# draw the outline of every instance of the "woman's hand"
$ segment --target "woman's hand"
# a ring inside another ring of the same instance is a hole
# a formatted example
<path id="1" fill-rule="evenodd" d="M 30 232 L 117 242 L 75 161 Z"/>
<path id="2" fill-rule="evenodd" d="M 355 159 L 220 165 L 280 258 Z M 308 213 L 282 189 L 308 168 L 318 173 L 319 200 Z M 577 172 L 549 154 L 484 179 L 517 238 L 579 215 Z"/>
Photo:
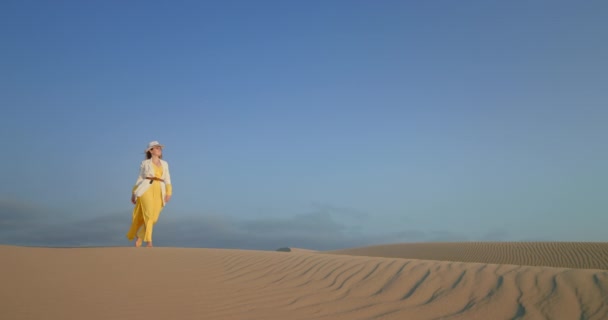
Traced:
<path id="1" fill-rule="evenodd" d="M 132 194 L 131 198 L 131 202 L 134 204 L 136 204 L 136 198 L 135 194 Z"/>
<path id="2" fill-rule="evenodd" d="M 171 198 L 171 195 L 166 195 L 165 198 L 165 202 L 169 202 Z"/>

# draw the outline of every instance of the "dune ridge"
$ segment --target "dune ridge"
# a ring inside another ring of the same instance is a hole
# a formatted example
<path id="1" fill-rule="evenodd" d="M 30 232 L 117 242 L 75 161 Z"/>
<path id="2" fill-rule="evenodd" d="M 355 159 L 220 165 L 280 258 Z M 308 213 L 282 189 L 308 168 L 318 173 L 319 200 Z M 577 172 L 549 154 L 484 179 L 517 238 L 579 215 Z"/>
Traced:
<path id="1" fill-rule="evenodd" d="M 380 245 L 340 250 L 326 251 L 322 253 L 334 254 L 379 257 L 467 262 L 522 265 L 585 269 L 603 269 L 608 270 L 608 242 L 430 242 L 426 243 L 404 243 Z"/>
<path id="2" fill-rule="evenodd" d="M 479 319 L 608 319 L 608 271 L 604 270 L 543 267 L 341 255 L 313 252 L 284 252 L 217 249 L 157 248 L 77 248 L 67 249 L 0 246 L 0 254 L 5 262 L 0 273 L 0 302 L 0 318 L 5 319 L 331 319 L 446 319 L 454 320 Z"/>

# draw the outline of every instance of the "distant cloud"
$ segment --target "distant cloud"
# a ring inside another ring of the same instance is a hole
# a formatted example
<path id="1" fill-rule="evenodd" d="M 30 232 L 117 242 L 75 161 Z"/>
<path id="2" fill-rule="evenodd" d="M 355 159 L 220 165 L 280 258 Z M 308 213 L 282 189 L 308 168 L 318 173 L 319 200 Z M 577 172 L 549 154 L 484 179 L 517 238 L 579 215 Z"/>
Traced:
<path id="1" fill-rule="evenodd" d="M 33 222 L 38 223 L 42 221 L 48 222 L 52 220 L 52 213 L 45 214 L 43 209 L 24 203 L 6 199 L 2 199 L 0 202 L 0 227 L 6 230 L 10 230 L 11 227 L 15 227 Z"/>
<path id="2" fill-rule="evenodd" d="M 331 215 L 327 213 L 316 212 L 307 214 L 298 214 L 289 218 L 261 219 L 238 222 L 239 227 L 251 233 L 259 234 L 268 233 L 280 234 L 284 233 L 291 234 L 307 234 L 313 231 L 318 234 L 322 234 L 333 233 L 342 231 L 345 227 L 333 219 Z"/>
<path id="3" fill-rule="evenodd" d="M 354 208 L 334 206 L 330 204 L 324 203 L 314 202 L 312 205 L 314 210 L 321 213 L 332 214 L 362 219 L 363 218 L 367 218 L 371 215 L 368 213 Z"/>
<path id="4" fill-rule="evenodd" d="M 481 235 L 481 240 L 484 241 L 504 241 L 508 240 L 512 237 L 511 236 L 507 229 L 503 228 L 496 228 L 488 230 L 485 234 Z"/>
<path id="5" fill-rule="evenodd" d="M 164 233 L 158 237 L 167 237 L 167 242 L 182 246 L 212 247 L 273 250 L 285 246 L 306 248 L 320 250 L 351 247 L 361 245 L 366 245 L 370 238 L 360 234 L 351 232 L 347 227 L 337 221 L 329 214 L 315 212 L 307 214 L 300 214 L 285 218 L 269 218 L 249 220 L 238 220 L 207 215 L 199 216 L 195 218 L 187 218 L 171 220 L 164 228 L 169 229 L 174 228 L 177 232 L 173 235 L 179 235 L 179 239 Z M 208 227 L 207 221 L 216 222 L 214 227 Z"/>
<path id="6" fill-rule="evenodd" d="M 472 241 L 471 237 L 464 233 L 460 233 L 447 230 L 433 230 L 428 233 L 426 241 L 435 242 L 457 242 Z"/>
<path id="7" fill-rule="evenodd" d="M 351 231 L 327 212 L 313 212 L 306 214 L 298 214 L 287 218 L 242 220 L 220 215 L 206 214 L 195 216 L 187 216 L 170 211 L 162 213 L 154 232 L 154 238 L 158 245 L 169 246 L 234 248 L 272 250 L 284 246 L 302 247 L 320 250 L 342 248 L 366 244 L 374 238 Z M 0 202 L 0 243 L 5 244 L 40 246 L 115 246 L 130 245 L 125 236 L 131 221 L 131 212 L 100 214 L 91 217 L 79 218 L 63 213 L 55 213 L 49 214 L 48 210 L 17 203 Z"/>
<path id="8" fill-rule="evenodd" d="M 282 247 L 297 247 L 318 250 L 329 250 L 401 242 L 446 241 L 467 241 L 471 238 L 463 233 L 457 233 L 445 230 L 429 230 L 409 229 L 396 232 L 373 234 L 361 232 L 361 228 L 348 227 L 341 219 L 346 215 L 365 216 L 355 210 L 324 205 L 309 213 L 295 215 L 283 218 L 262 218 L 246 220 L 218 214 L 182 215 L 173 211 L 163 211 L 154 231 L 154 240 L 158 246 L 197 247 L 273 250 Z M 17 203 L 0 202 L 0 244 L 9 244 L 35 246 L 131 246 L 126 237 L 131 220 L 131 212 L 126 211 L 81 218 L 55 212 L 49 214 L 48 210 Z M 479 239 L 508 239 L 508 232 L 502 228 L 489 231 Z"/>
<path id="9" fill-rule="evenodd" d="M 64 213 L 19 203 L 0 201 L 0 244 L 7 244 L 45 246 L 73 246 L 107 244 L 118 244 L 117 239 L 114 235 L 121 225 L 128 222 L 130 218 L 123 216 L 122 218 L 118 215 L 100 216 L 78 219 Z"/>

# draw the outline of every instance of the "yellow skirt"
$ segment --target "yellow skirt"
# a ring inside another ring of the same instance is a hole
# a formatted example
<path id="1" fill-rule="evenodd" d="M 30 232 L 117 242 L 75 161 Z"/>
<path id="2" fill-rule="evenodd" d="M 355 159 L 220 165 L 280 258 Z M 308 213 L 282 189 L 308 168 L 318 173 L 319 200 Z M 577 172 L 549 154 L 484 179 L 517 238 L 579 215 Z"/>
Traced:
<path id="1" fill-rule="evenodd" d="M 127 234 L 127 238 L 130 240 L 134 240 L 135 234 L 139 238 L 146 242 L 151 242 L 152 240 L 153 227 L 158 220 L 160 214 L 163 208 L 161 187 L 161 183 L 155 180 L 142 196 L 138 197 L 132 215 L 132 223 L 130 229 Z"/>

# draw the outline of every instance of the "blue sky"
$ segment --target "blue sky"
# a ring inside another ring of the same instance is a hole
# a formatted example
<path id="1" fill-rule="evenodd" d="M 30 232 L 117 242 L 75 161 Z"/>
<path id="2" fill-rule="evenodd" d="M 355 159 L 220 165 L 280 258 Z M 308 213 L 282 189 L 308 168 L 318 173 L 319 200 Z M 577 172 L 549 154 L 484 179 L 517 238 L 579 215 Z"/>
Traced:
<path id="1" fill-rule="evenodd" d="M 0 5 L 1 36 L 0 64 L 2 171 L 5 183 L 0 186 L 0 243 L 32 245 L 130 245 L 124 236 L 130 224 L 130 194 L 146 144 L 155 139 L 166 145 L 165 156 L 171 167 L 174 197 L 162 214 L 154 233 L 155 245 L 265 249 L 292 246 L 322 250 L 394 242 L 499 240 L 606 241 L 608 161 L 608 25 L 606 1 L 350 1 L 94 1 L 3 1 Z"/>

